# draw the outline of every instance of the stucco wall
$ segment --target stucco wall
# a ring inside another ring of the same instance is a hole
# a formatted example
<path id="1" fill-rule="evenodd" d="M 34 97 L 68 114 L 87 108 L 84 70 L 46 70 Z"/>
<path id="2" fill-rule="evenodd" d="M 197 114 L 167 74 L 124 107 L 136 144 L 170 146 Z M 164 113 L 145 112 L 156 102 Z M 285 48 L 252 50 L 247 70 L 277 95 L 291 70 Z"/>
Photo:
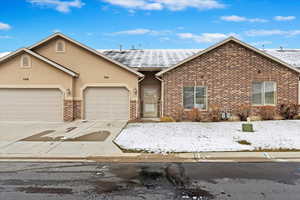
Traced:
<path id="1" fill-rule="evenodd" d="M 131 100 L 136 100 L 137 96 L 134 91 L 138 88 L 138 77 L 134 74 L 84 49 L 70 42 L 65 40 L 66 51 L 62 53 L 57 53 L 55 50 L 55 44 L 57 40 L 62 38 L 55 38 L 37 48 L 32 50 L 54 61 L 59 63 L 80 74 L 79 78 L 75 80 L 74 87 L 74 97 L 78 100 L 82 100 L 82 89 L 88 85 L 99 86 L 125 86 L 129 89 L 130 93 Z"/>
<path id="2" fill-rule="evenodd" d="M 62 90 L 66 96 L 65 95 L 65 99 L 73 97 L 68 96 L 66 92 L 67 88 L 68 89 L 72 90 L 73 77 L 60 70 L 55 68 L 47 63 L 36 58 L 28 54 L 31 59 L 31 68 L 21 68 L 21 58 L 22 54 L 12 58 L 7 61 L 0 64 L 0 87 L 5 88 L 58 88 Z"/>

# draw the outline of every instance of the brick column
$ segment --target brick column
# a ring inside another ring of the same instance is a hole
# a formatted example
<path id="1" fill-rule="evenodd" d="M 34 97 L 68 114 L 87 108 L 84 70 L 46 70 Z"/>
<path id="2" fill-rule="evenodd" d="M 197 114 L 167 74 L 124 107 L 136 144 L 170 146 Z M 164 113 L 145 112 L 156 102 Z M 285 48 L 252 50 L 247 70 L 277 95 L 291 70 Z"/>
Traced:
<path id="1" fill-rule="evenodd" d="M 63 112 L 64 117 L 64 121 L 73 121 L 74 118 L 73 113 L 73 100 L 64 100 L 64 114 Z"/>

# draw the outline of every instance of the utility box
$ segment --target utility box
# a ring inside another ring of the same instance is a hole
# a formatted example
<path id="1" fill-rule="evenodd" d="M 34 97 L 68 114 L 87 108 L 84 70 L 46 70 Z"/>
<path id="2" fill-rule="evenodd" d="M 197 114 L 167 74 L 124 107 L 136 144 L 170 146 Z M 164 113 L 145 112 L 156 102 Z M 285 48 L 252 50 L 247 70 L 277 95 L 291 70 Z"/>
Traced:
<path id="1" fill-rule="evenodd" d="M 242 131 L 245 132 L 254 132 L 253 125 L 254 124 L 249 123 L 246 123 L 242 124 Z"/>

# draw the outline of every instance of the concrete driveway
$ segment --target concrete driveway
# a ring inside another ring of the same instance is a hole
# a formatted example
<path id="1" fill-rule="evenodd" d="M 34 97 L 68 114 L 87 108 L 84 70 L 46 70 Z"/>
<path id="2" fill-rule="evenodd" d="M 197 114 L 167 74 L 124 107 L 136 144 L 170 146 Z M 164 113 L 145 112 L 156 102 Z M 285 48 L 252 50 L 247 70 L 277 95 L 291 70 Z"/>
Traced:
<path id="1" fill-rule="evenodd" d="M 116 137 L 126 124 L 126 121 L 74 121 L 76 122 L 64 123 L 26 122 L 0 122 L 0 157 L 34 157 L 45 158 L 49 157 L 66 158 L 74 158 L 94 156 L 114 156 L 122 154 L 122 151 L 111 141 Z"/>

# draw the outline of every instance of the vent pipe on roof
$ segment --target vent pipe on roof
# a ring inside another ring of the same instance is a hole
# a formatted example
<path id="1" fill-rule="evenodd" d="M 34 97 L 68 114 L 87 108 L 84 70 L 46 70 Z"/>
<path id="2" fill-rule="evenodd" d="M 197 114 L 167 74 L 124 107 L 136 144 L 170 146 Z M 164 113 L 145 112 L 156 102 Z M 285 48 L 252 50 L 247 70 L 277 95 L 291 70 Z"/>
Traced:
<path id="1" fill-rule="evenodd" d="M 122 50 L 123 46 L 121 45 L 119 45 L 120 52 L 122 52 L 123 48 Z"/>

